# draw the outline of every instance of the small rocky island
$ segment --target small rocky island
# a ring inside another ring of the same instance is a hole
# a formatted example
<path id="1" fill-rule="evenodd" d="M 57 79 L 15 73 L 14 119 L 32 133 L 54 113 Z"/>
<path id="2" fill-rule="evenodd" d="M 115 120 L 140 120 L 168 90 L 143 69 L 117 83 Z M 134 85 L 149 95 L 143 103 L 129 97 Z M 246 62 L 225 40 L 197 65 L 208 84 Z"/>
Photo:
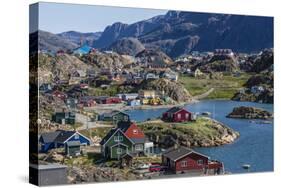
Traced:
<path id="1" fill-rule="evenodd" d="M 230 118 L 234 118 L 251 119 L 269 119 L 273 118 L 273 117 L 272 113 L 260 108 L 252 107 L 241 106 L 239 107 L 235 107 L 231 113 L 226 116 L 226 117 Z"/>
<path id="2" fill-rule="evenodd" d="M 210 118 L 206 117 L 199 117 L 196 121 L 190 122 L 175 123 L 165 122 L 161 120 L 153 120 L 141 123 L 139 126 L 144 132 L 147 137 L 157 145 L 164 148 L 168 148 L 172 146 L 177 143 L 183 146 L 190 147 L 207 147 L 218 146 L 231 143 L 235 141 L 239 137 L 239 133 L 230 128 L 222 123 Z"/>

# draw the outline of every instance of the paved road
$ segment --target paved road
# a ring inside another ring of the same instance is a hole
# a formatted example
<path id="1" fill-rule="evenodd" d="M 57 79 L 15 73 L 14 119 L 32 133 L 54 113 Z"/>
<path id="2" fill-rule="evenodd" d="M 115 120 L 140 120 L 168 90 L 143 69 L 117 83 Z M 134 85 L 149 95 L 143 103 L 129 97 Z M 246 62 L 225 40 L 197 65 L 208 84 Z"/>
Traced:
<path id="1" fill-rule="evenodd" d="M 194 95 L 194 99 L 199 100 L 205 98 L 214 91 L 214 88 L 209 89 L 207 92 L 206 92 L 202 94 L 195 96 Z"/>

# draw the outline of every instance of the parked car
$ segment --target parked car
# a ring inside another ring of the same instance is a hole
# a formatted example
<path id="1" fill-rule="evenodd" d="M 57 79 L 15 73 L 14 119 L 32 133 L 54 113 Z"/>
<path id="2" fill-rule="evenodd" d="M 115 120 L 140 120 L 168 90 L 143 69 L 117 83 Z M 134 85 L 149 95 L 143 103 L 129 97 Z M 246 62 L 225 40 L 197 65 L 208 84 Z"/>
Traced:
<path id="1" fill-rule="evenodd" d="M 142 164 L 137 167 L 139 169 L 148 169 L 150 166 L 150 164 Z"/>
<path id="2" fill-rule="evenodd" d="M 168 168 L 169 167 L 158 165 L 152 165 L 149 167 L 149 171 L 152 172 L 162 172 L 167 170 Z"/>

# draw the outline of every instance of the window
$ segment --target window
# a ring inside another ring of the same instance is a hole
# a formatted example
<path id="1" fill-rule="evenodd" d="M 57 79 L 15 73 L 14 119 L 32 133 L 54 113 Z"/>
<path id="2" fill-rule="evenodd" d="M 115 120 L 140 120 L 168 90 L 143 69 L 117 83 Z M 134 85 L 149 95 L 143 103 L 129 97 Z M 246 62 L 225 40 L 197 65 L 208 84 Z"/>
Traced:
<path id="1" fill-rule="evenodd" d="M 137 144 L 139 145 L 135 145 L 135 150 L 138 151 L 143 150 L 143 145 L 141 144 Z"/>
<path id="2" fill-rule="evenodd" d="M 124 116 L 124 121 L 128 121 L 128 116 Z"/>
<path id="3" fill-rule="evenodd" d="M 188 113 L 185 115 L 187 120 L 188 118 L 189 120 L 189 114 Z"/>
<path id="4" fill-rule="evenodd" d="M 114 141 L 116 142 L 123 141 L 123 136 L 114 136 Z"/>
<path id="5" fill-rule="evenodd" d="M 113 120 L 117 120 L 117 116 L 113 116 Z"/>
<path id="6" fill-rule="evenodd" d="M 138 134 L 138 130 L 136 129 L 134 129 L 133 132 L 133 134 Z"/>
<path id="7" fill-rule="evenodd" d="M 75 139 L 79 139 L 79 135 L 77 134 L 75 134 Z"/>
<path id="8" fill-rule="evenodd" d="M 198 166 L 199 165 L 203 165 L 203 160 L 201 159 L 197 161 Z"/>
<path id="9" fill-rule="evenodd" d="M 122 154 L 123 150 L 122 148 L 117 148 L 117 154 Z"/>
<path id="10" fill-rule="evenodd" d="M 181 167 L 187 167 L 187 161 L 181 161 Z"/>
<path id="11" fill-rule="evenodd" d="M 178 119 L 180 119 L 181 118 L 181 114 L 177 114 Z"/>

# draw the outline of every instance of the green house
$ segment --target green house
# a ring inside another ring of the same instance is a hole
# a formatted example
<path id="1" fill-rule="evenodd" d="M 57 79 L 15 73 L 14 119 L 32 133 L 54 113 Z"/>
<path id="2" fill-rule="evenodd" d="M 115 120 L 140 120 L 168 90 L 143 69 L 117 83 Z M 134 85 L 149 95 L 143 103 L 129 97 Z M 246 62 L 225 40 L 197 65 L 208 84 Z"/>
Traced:
<path id="1" fill-rule="evenodd" d="M 123 122 L 128 122 L 130 121 L 130 117 L 127 113 L 119 111 L 114 111 L 110 113 L 106 113 L 102 115 L 101 115 L 99 119 L 103 121 L 113 121 L 111 122 L 115 125 L 117 125 L 117 123 L 122 121 Z"/>
<path id="2" fill-rule="evenodd" d="M 116 128 L 118 129 L 113 129 L 109 131 L 107 135 L 104 137 L 100 143 L 101 145 L 101 149 L 103 156 L 104 157 L 108 159 L 121 159 L 122 156 L 127 153 L 133 152 L 133 146 L 134 144 L 120 129 Z"/>

